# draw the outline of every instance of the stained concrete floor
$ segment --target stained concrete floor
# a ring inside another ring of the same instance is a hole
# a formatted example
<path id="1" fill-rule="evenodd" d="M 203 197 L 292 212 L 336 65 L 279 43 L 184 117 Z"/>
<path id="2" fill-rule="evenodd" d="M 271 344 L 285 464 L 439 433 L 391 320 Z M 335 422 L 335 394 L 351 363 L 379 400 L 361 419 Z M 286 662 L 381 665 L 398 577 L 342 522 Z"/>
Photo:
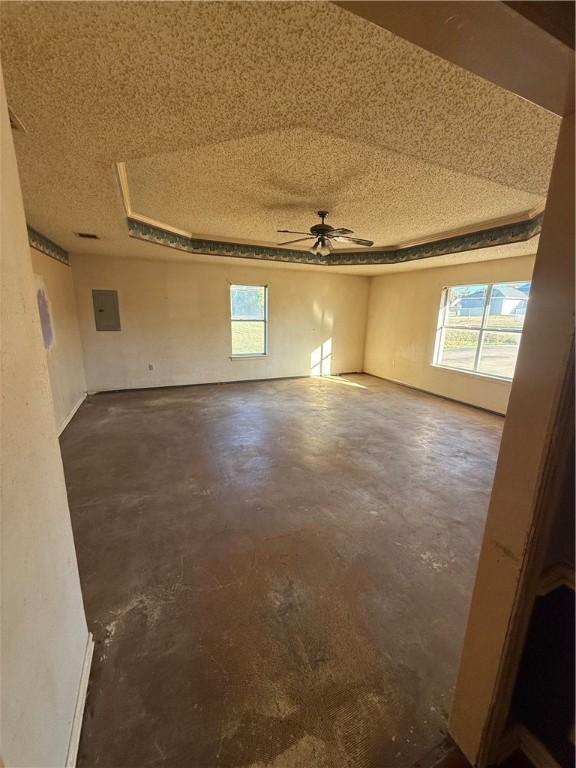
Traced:
<path id="1" fill-rule="evenodd" d="M 365 376 L 350 376 L 344 380 L 308 379 L 204 386 L 95 395 L 87 400 L 61 438 L 85 607 L 96 644 L 78 766 L 204 768 L 406 768 L 443 738 L 503 422 L 500 417 Z"/>

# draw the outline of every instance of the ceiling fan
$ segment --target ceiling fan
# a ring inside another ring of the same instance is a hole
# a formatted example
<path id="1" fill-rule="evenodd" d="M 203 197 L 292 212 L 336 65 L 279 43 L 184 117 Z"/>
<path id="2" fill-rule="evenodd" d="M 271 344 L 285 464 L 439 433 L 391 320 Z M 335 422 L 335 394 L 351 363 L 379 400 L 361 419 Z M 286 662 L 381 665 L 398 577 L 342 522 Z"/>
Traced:
<path id="1" fill-rule="evenodd" d="M 352 237 L 353 231 L 346 228 L 335 228 L 325 223 L 325 219 L 328 215 L 328 211 L 320 210 L 317 213 L 321 220 L 321 223 L 313 225 L 307 233 L 288 230 L 278 230 L 278 232 L 305 235 L 305 237 L 277 244 L 282 246 L 312 240 L 316 241 L 310 246 L 310 251 L 316 254 L 329 255 L 334 247 L 333 241 L 354 244 L 369 247 L 373 245 L 373 241 Z"/>

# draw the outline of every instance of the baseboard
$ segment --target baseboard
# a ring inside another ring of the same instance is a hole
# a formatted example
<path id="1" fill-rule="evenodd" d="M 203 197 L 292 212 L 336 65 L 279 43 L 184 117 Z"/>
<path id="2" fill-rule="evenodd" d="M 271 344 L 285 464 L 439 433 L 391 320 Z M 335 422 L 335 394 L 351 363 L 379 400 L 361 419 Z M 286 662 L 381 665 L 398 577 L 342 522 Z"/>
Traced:
<path id="1" fill-rule="evenodd" d="M 93 634 L 89 632 L 86 647 L 76 703 L 65 767 L 68 768 L 75 768 L 80 738 L 87 692 L 90 671 L 94 648 Z"/>
<path id="2" fill-rule="evenodd" d="M 504 412 L 492 409 L 462 400 L 461 400 L 429 390 L 409 384 L 400 380 L 381 376 L 367 371 L 362 372 L 366 375 L 410 389 L 425 394 L 472 408 L 499 416 L 503 417 L 506 415 Z"/>
<path id="3" fill-rule="evenodd" d="M 330 375 L 325 375 L 299 374 L 300 375 L 242 379 L 237 379 L 221 381 L 202 382 L 183 384 L 160 384 L 152 386 L 145 386 L 129 387 L 109 389 L 102 389 L 88 390 L 87 395 L 112 394 L 126 392 L 133 392 L 148 391 L 162 389 L 172 389 L 196 387 L 203 387 L 252 383 L 260 383 L 306 379 L 311 378 L 315 379 L 330 378 Z M 332 377 L 338 377 L 350 375 L 361 375 L 363 371 L 351 371 L 332 374 Z"/>
<path id="4" fill-rule="evenodd" d="M 561 768 L 559 764 L 540 740 L 529 731 L 525 726 L 517 725 L 521 752 L 522 751 L 524 754 L 536 768 Z"/>
<path id="5" fill-rule="evenodd" d="M 538 589 L 538 596 L 544 596 L 561 587 L 567 587 L 573 590 L 575 589 L 575 574 L 573 565 L 566 563 L 557 563 L 542 575 Z"/>
<path id="6" fill-rule="evenodd" d="M 500 765 L 517 750 L 521 751 L 535 768 L 561 768 L 559 764 L 540 740 L 527 728 L 521 724 L 517 724 L 504 735 L 494 758 L 490 764 Z"/>
<path id="7" fill-rule="evenodd" d="M 73 407 L 58 429 L 58 436 L 60 436 L 66 427 L 70 422 L 86 398 L 87 394 L 83 393 L 79 399 Z"/>

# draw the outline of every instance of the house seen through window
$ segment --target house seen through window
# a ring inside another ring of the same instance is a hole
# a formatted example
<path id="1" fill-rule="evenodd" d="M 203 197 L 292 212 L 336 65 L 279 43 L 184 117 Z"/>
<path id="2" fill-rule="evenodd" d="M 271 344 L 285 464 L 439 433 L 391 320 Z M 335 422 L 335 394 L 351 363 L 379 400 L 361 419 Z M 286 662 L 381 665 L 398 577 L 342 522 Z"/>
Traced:
<path id="1" fill-rule="evenodd" d="M 267 286 L 239 285 L 232 284 L 230 288 L 231 313 L 232 356 L 255 355 L 264 355 L 267 351 Z"/>
<path id="2" fill-rule="evenodd" d="M 443 290 L 437 334 L 434 361 L 436 365 L 504 379 L 513 378 L 529 296 L 530 282 L 512 282 L 514 283 L 477 284 L 448 287 Z"/>

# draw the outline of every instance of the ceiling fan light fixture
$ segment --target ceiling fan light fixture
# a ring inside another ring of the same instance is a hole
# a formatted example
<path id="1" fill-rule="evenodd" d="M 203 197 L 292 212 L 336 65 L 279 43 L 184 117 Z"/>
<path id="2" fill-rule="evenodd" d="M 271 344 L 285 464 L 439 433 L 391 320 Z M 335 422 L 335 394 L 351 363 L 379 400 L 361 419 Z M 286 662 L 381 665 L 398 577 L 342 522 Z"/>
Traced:
<path id="1" fill-rule="evenodd" d="M 334 249 L 334 241 L 339 242 L 343 242 L 349 245 L 360 245 L 366 247 L 371 247 L 374 243 L 372 241 L 349 236 L 353 234 L 353 230 L 341 227 L 337 228 L 331 226 L 325 223 L 325 219 L 328 213 L 325 209 L 317 212 L 321 220 L 321 224 L 316 224 L 311 227 L 307 236 L 286 242 L 280 243 L 281 246 L 288 245 L 295 243 L 300 243 L 306 240 L 314 239 L 314 242 L 309 249 L 312 254 L 326 256 L 331 254 Z M 278 230 L 278 232 L 283 233 L 297 234 L 301 235 L 306 234 L 300 231 L 288 230 Z"/>
<path id="2" fill-rule="evenodd" d="M 310 252 L 316 255 L 321 254 L 319 255 L 325 256 L 331 254 L 331 249 L 327 241 L 319 239 L 310 247 Z"/>

